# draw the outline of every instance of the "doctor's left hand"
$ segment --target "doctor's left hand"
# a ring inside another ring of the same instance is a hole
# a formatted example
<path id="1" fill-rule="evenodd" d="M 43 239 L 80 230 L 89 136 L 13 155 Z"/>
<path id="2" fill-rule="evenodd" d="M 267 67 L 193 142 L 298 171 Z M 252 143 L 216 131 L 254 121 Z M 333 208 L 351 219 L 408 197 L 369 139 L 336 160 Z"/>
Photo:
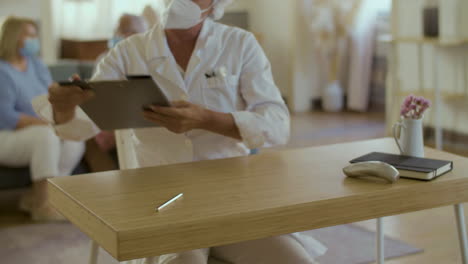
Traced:
<path id="1" fill-rule="evenodd" d="M 176 101 L 178 102 L 173 102 L 171 107 L 150 106 L 152 111 L 144 111 L 144 116 L 146 120 L 150 121 L 166 128 L 171 132 L 179 134 L 188 132 L 194 129 L 204 129 L 208 126 L 210 113 L 209 110 L 198 105 L 183 101 Z"/>

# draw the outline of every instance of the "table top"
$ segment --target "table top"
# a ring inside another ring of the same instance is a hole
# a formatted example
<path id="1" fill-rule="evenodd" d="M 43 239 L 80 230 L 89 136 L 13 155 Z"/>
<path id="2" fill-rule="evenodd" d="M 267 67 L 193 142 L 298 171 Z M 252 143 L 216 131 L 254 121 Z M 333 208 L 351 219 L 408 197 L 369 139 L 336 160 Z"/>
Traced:
<path id="1" fill-rule="evenodd" d="M 341 171 L 351 159 L 374 151 L 398 153 L 393 139 L 386 138 L 350 143 L 266 153 L 254 156 L 102 173 L 71 177 L 54 178 L 49 181 L 50 199 L 52 204 L 71 221 L 120 261 L 221 245 L 330 226 L 444 206 L 468 201 L 468 159 L 451 154 L 426 148 L 426 157 L 455 161 L 453 171 L 431 182 L 426 182 L 402 179 L 395 184 L 390 184 L 346 178 Z M 184 198 L 160 213 L 154 209 L 179 193 L 184 193 Z"/>

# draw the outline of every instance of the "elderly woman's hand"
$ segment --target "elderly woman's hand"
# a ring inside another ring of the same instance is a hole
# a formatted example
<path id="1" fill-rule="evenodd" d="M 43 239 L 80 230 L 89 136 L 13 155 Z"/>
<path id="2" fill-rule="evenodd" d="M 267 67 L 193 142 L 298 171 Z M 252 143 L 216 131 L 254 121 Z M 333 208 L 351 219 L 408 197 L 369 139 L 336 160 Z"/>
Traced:
<path id="1" fill-rule="evenodd" d="M 198 105 L 183 101 L 176 101 L 178 102 L 173 102 L 171 107 L 150 106 L 151 111 L 144 111 L 144 116 L 147 120 L 157 124 L 166 128 L 170 131 L 178 134 L 187 132 L 196 129 L 205 129 L 208 125 L 210 117 L 210 111 Z"/>

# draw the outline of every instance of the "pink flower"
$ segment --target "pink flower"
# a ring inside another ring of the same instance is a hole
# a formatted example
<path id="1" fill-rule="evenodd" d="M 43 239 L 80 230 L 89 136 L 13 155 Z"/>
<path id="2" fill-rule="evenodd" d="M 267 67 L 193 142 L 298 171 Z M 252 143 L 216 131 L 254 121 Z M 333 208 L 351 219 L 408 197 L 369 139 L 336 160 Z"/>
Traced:
<path id="1" fill-rule="evenodd" d="M 401 109 L 400 114 L 402 116 L 406 116 L 406 115 L 408 112 L 406 108 L 405 109 Z"/>
<path id="2" fill-rule="evenodd" d="M 414 95 L 410 95 L 406 97 L 403 103 L 404 106 L 410 106 L 412 103 L 414 99 Z"/>
<path id="3" fill-rule="evenodd" d="M 422 97 L 418 97 L 414 99 L 414 103 L 417 105 L 422 105 L 422 104 L 425 99 Z"/>
<path id="4" fill-rule="evenodd" d="M 428 100 L 423 97 L 417 97 L 413 95 L 410 95 L 405 98 L 400 110 L 400 115 L 405 118 L 407 118 L 418 119 L 422 117 L 424 113 L 431 105 L 431 101 Z"/>
<path id="5" fill-rule="evenodd" d="M 422 104 L 425 108 L 426 106 L 426 109 L 430 107 L 432 104 L 430 100 L 424 99 L 423 103 Z"/>

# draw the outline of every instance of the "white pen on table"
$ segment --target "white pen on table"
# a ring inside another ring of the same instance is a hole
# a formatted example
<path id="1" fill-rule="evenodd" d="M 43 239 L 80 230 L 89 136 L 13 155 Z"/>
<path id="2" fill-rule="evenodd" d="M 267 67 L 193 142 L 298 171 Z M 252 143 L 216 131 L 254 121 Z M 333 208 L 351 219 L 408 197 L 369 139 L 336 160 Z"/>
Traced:
<path id="1" fill-rule="evenodd" d="M 166 207 L 168 206 L 177 200 L 183 197 L 183 193 L 180 193 L 180 194 L 171 199 L 162 205 L 157 208 L 157 210 L 158 212 L 162 210 Z"/>

